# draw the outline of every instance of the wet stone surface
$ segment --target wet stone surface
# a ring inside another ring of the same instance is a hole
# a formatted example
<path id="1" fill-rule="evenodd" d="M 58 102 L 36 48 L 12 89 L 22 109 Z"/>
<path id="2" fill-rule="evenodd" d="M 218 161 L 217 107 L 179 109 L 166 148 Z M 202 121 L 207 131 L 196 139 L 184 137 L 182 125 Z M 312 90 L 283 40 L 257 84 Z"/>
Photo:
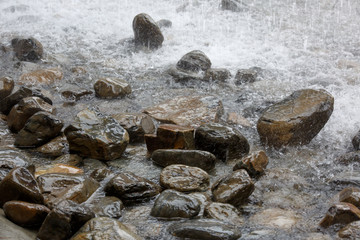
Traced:
<path id="1" fill-rule="evenodd" d="M 135 43 L 137 46 L 141 46 L 150 49 L 155 49 L 159 48 L 164 40 L 164 37 L 159 27 L 153 19 L 148 15 L 144 13 L 143 13 L 136 15 L 133 20 L 133 29 L 134 33 Z"/>
<path id="2" fill-rule="evenodd" d="M 211 203 L 205 207 L 204 216 L 208 218 L 217 219 L 217 220 L 226 222 L 239 226 L 243 224 L 244 223 L 244 219 L 240 217 L 240 213 L 233 205 L 224 203 L 213 202 Z"/>
<path id="3" fill-rule="evenodd" d="M 268 163 L 268 158 L 265 152 L 263 151 L 258 151 L 252 153 L 248 156 L 245 157 L 238 162 L 237 162 L 233 168 L 234 172 L 235 171 L 239 169 L 245 169 L 251 177 L 257 177 L 263 174 Z"/>

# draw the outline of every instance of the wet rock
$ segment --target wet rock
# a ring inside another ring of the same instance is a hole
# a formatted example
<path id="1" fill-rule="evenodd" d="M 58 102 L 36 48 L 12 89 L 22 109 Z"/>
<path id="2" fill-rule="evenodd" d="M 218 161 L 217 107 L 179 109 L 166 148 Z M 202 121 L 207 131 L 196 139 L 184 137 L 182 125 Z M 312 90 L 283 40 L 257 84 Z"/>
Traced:
<path id="1" fill-rule="evenodd" d="M 249 144 L 247 140 L 240 132 L 233 128 L 219 124 L 213 123 L 203 125 L 196 129 L 195 135 L 195 139 L 196 149 L 208 151 L 214 154 L 218 158 L 223 161 L 239 158 L 243 157 L 244 155 L 248 154 L 250 148 Z"/>
<path id="2" fill-rule="evenodd" d="M 235 12 L 240 12 L 247 11 L 249 8 L 246 4 L 239 0 L 222 0 L 221 3 L 221 9 L 224 10 L 229 10 Z"/>
<path id="3" fill-rule="evenodd" d="M 24 153 L 19 151 L 19 150 L 7 148 L 0 148 L 0 168 L 12 169 L 18 167 L 27 167 L 29 164 L 30 158 Z"/>
<path id="4" fill-rule="evenodd" d="M 338 232 L 338 236 L 341 238 L 352 239 L 360 239 L 360 221 L 355 221 L 353 222 L 352 222 L 347 225 Z"/>
<path id="5" fill-rule="evenodd" d="M 62 89 L 61 92 L 62 97 L 66 99 L 68 101 L 77 101 L 81 99 L 83 97 L 88 96 L 93 94 L 93 92 L 92 90 L 84 89 L 79 88 L 74 86 L 74 87 Z"/>
<path id="6" fill-rule="evenodd" d="M 157 131 L 157 135 L 151 134 L 145 134 L 145 139 L 147 150 L 151 153 L 158 149 L 195 149 L 195 144 L 193 135 L 194 135 L 194 128 L 170 124 L 163 124 L 158 127 Z"/>
<path id="7" fill-rule="evenodd" d="M 48 208 L 43 205 L 30 203 L 21 201 L 7 201 L 3 206 L 4 212 L 7 218 L 11 220 L 13 222 L 21 226 L 26 227 L 36 227 L 40 226 L 50 211 Z"/>
<path id="8" fill-rule="evenodd" d="M 210 182 L 209 175 L 203 170 L 199 168 L 195 167 L 186 166 L 186 165 L 177 164 L 175 165 L 171 165 L 164 168 L 161 173 L 160 178 L 160 183 L 162 187 L 167 188 L 173 189 L 182 192 L 201 191 L 205 191 L 208 189 Z"/>
<path id="9" fill-rule="evenodd" d="M 256 151 L 258 152 L 254 152 L 240 160 L 240 161 L 236 163 L 233 169 L 235 171 L 239 169 L 245 169 L 251 177 L 256 177 L 260 176 L 264 174 L 264 171 L 268 163 L 268 158 L 265 152 L 263 151 Z"/>
<path id="10" fill-rule="evenodd" d="M 60 156 L 53 161 L 52 162 L 52 163 L 57 164 L 64 164 L 72 166 L 76 166 L 78 167 L 82 165 L 83 163 L 83 159 L 79 156 L 75 154 L 63 154 L 65 155 Z"/>
<path id="11" fill-rule="evenodd" d="M 105 196 L 107 197 L 102 197 L 93 202 L 94 207 L 92 207 L 92 211 L 94 212 L 97 217 L 101 217 L 120 218 L 122 214 L 121 210 L 125 207 L 124 206 L 121 200 L 116 197 L 111 196 L 109 197 Z"/>
<path id="12" fill-rule="evenodd" d="M 172 22 L 170 20 L 164 19 L 160 19 L 162 20 L 157 21 L 157 24 L 160 29 L 163 28 L 168 28 L 172 27 Z"/>
<path id="13" fill-rule="evenodd" d="M 185 222 L 178 223 L 171 225 L 168 229 L 171 234 L 175 236 L 180 238 L 193 239 L 201 239 L 206 240 L 210 239 L 213 240 L 235 240 L 241 238 L 241 233 L 235 226 L 220 221 L 212 220 L 203 219 L 199 220 L 193 220 Z"/>
<path id="14" fill-rule="evenodd" d="M 43 196 L 41 195 L 39 187 L 36 181 L 31 173 L 27 169 L 23 167 L 18 167 L 20 168 L 15 168 L 9 172 L 7 176 L 0 182 L 0 207 L 2 207 L 4 203 L 8 201 L 15 200 L 19 200 L 26 201 L 32 203 L 37 203 L 42 204 L 44 200 Z"/>
<path id="15" fill-rule="evenodd" d="M 77 203 L 82 203 L 86 201 L 100 186 L 98 182 L 91 178 L 88 178 L 83 175 L 79 174 L 57 173 L 47 173 L 49 174 L 40 175 L 37 179 L 41 193 L 44 195 L 46 207 L 52 208 L 64 200 L 69 200 L 73 201 Z"/>
<path id="16" fill-rule="evenodd" d="M 88 173 L 94 171 L 92 170 L 97 169 L 106 168 L 107 166 L 107 164 L 106 164 L 102 161 L 95 159 L 89 158 L 85 158 L 83 161 L 83 166 L 84 171 Z"/>
<path id="17" fill-rule="evenodd" d="M 231 75 L 230 71 L 224 68 L 211 68 L 207 69 L 204 76 L 204 80 L 207 81 L 215 81 L 224 82 L 228 79 L 229 79 Z"/>
<path id="18" fill-rule="evenodd" d="M 205 217 L 210 218 L 216 219 L 221 221 L 230 223 L 236 225 L 241 225 L 245 222 L 244 221 L 240 216 L 239 212 L 233 205 L 224 203 L 212 202 L 214 203 L 212 203 L 205 207 L 204 214 Z"/>
<path id="19" fill-rule="evenodd" d="M 56 163 L 58 164 L 44 165 L 36 168 L 35 177 L 37 177 L 41 175 L 52 173 L 57 173 L 76 174 L 82 174 L 83 172 L 83 170 L 77 167 L 73 166 L 65 165 L 66 164 Z"/>
<path id="20" fill-rule="evenodd" d="M 144 13 L 143 13 L 136 15 L 133 21 L 133 28 L 135 41 L 135 45 L 145 47 L 149 49 L 155 49 L 159 48 L 164 40 L 164 38 L 159 27 L 158 26 L 150 16 Z"/>
<path id="21" fill-rule="evenodd" d="M 58 240 L 68 239 L 86 223 L 86 222 L 95 217 L 94 213 L 88 208 L 80 205 L 71 201 L 63 201 L 48 214 L 41 227 L 38 233 L 37 238 L 41 240 L 45 240 L 49 239 Z"/>
<path id="22" fill-rule="evenodd" d="M 14 106 L 11 110 L 7 118 L 7 122 L 10 129 L 14 132 L 19 132 L 24 126 L 27 120 L 34 114 L 40 111 L 48 112 L 49 113 L 53 114 L 55 109 L 52 105 L 46 102 L 42 99 L 38 97 L 27 97 L 19 101 L 19 103 Z"/>
<path id="23" fill-rule="evenodd" d="M 205 71 L 211 67 L 211 63 L 210 59 L 201 51 L 199 50 L 195 50 L 186 54 L 177 62 L 176 67 L 181 70 L 185 71 L 196 72 L 201 71 Z"/>
<path id="24" fill-rule="evenodd" d="M 197 216 L 201 209 L 200 204 L 197 200 L 185 194 L 178 192 L 174 190 L 164 190 L 156 200 L 152 209 L 150 215 L 154 217 L 167 219 L 190 218 Z"/>
<path id="25" fill-rule="evenodd" d="M 142 239 L 133 232 L 126 226 L 117 220 L 105 217 L 99 217 L 89 220 L 70 240 L 90 240 L 95 239 L 128 240 L 138 240 Z"/>
<path id="26" fill-rule="evenodd" d="M 360 151 L 357 151 L 353 152 L 345 153 L 345 154 L 341 156 L 337 159 L 336 160 L 337 163 L 344 164 L 348 165 L 354 163 L 360 163 Z"/>
<path id="27" fill-rule="evenodd" d="M 254 184 L 248 174 L 245 170 L 238 170 L 230 174 L 217 180 L 212 186 L 211 191 L 212 189 L 213 197 L 214 201 L 224 203 L 228 203 L 237 206 L 242 205 L 248 198 L 254 190 Z"/>
<path id="28" fill-rule="evenodd" d="M 354 148 L 356 151 L 360 150 L 360 130 L 353 138 L 352 140 L 352 144 Z"/>
<path id="29" fill-rule="evenodd" d="M 155 126 L 153 121 L 151 117 L 145 114 L 139 113 L 140 114 L 133 113 L 135 114 L 127 113 L 119 113 L 121 114 L 116 114 L 112 115 L 113 118 L 118 121 L 123 128 L 129 133 L 131 143 L 140 142 L 144 142 L 144 135 L 147 134 L 153 134 L 155 131 Z"/>
<path id="30" fill-rule="evenodd" d="M 290 210 L 285 210 L 276 208 L 272 208 L 270 209 L 266 209 L 257 213 L 250 218 L 250 221 L 254 223 L 270 227 L 284 229 L 289 229 L 296 225 L 296 223 L 300 220 L 298 216 L 294 212 Z"/>
<path id="31" fill-rule="evenodd" d="M 58 157 L 68 152 L 68 147 L 69 145 L 67 139 L 64 135 L 61 135 L 51 140 L 47 143 L 37 148 L 36 151 L 43 154 L 47 156 L 56 157 Z"/>
<path id="32" fill-rule="evenodd" d="M 204 79 L 204 72 L 201 71 L 197 72 L 187 71 L 180 69 L 179 69 L 175 66 L 171 66 L 164 72 L 166 73 L 171 76 L 172 76 L 175 81 L 178 82 L 184 82 L 194 80 L 199 81 L 203 81 Z"/>
<path id="33" fill-rule="evenodd" d="M 255 70 L 251 69 L 242 69 L 238 70 L 235 76 L 235 82 L 234 80 L 235 85 L 241 85 L 247 83 L 252 83 L 256 81 L 257 79 L 257 73 Z"/>
<path id="34" fill-rule="evenodd" d="M 341 202 L 345 202 L 350 203 L 359 208 L 360 206 L 360 189 L 358 188 L 350 187 L 342 190 L 339 194 L 339 201 Z"/>
<path id="35" fill-rule="evenodd" d="M 116 78 L 111 78 L 107 77 L 109 78 L 102 78 L 97 81 L 94 85 L 94 87 L 95 93 L 97 97 L 110 99 L 118 97 L 123 97 L 131 93 L 131 88 L 129 84 L 124 80 Z"/>
<path id="36" fill-rule="evenodd" d="M 322 220 L 319 225 L 322 227 L 326 228 L 332 225 L 337 224 L 345 225 L 354 221 L 360 220 L 360 210 L 357 208 L 352 204 L 348 203 L 341 202 L 335 204 L 331 206 L 325 216 Z"/>
<path id="37" fill-rule="evenodd" d="M 21 61 L 28 61 L 33 62 L 41 59 L 43 55 L 43 47 L 41 43 L 37 40 L 36 39 L 31 37 L 32 38 L 22 39 L 17 39 L 19 38 L 12 39 L 11 44 L 14 49 L 15 54 L 17 58 Z"/>
<path id="38" fill-rule="evenodd" d="M 99 182 L 103 181 L 104 179 L 114 174 L 111 170 L 105 167 L 101 167 L 103 168 L 96 169 L 90 173 L 90 177 L 92 177 L 94 179 Z"/>
<path id="39" fill-rule="evenodd" d="M 227 117 L 227 123 L 232 124 L 240 125 L 244 127 L 251 127 L 251 123 L 244 117 L 234 112 L 230 112 Z"/>
<path id="40" fill-rule="evenodd" d="M 335 187 L 354 186 L 360 187 L 360 172 L 358 171 L 345 171 L 335 175 L 329 182 Z"/>
<path id="41" fill-rule="evenodd" d="M 121 157 L 127 146 L 129 141 L 129 136 L 126 130 L 114 119 L 110 117 L 102 115 L 100 112 L 94 109 L 85 109 L 77 114 L 72 124 L 65 129 L 65 134 L 69 143 L 69 147 L 71 152 L 77 153 L 81 156 L 83 156 L 107 161 L 116 159 Z"/>
<path id="42" fill-rule="evenodd" d="M 58 68 L 51 68 L 49 69 L 42 69 L 38 70 L 28 73 L 26 73 L 20 76 L 19 81 L 24 84 L 51 84 L 62 80 L 63 78 L 63 72 Z"/>
<path id="43" fill-rule="evenodd" d="M 46 103 L 52 104 L 52 101 L 41 92 L 41 90 L 36 89 L 32 89 L 25 87 L 21 87 L 20 89 L 0 101 L 0 111 L 5 114 L 9 113 L 13 106 L 20 102 L 21 99 L 28 97 L 34 96 L 42 98 Z"/>
<path id="44" fill-rule="evenodd" d="M 63 126 L 63 122 L 55 116 L 47 112 L 40 111 L 31 116 L 25 124 L 24 128 L 20 130 L 15 139 L 14 145 L 18 147 L 25 147 L 23 148 L 32 147 L 36 147 L 40 146 L 49 141 L 55 137 L 58 136 Z"/>
<path id="45" fill-rule="evenodd" d="M 108 182 L 105 187 L 105 191 L 108 196 L 115 196 L 119 198 L 126 203 L 127 202 L 139 201 L 146 200 L 152 197 L 157 195 L 161 190 L 160 186 L 152 182 L 147 179 L 137 176 L 135 174 L 128 172 L 124 172 L 117 175 Z"/>
<path id="46" fill-rule="evenodd" d="M 36 231 L 26 229 L 21 227 L 16 224 L 13 223 L 6 218 L 2 209 L 0 209 L 0 227 L 1 237 L 4 239 L 28 240 L 32 240 L 36 239 Z"/>
<path id="47" fill-rule="evenodd" d="M 11 94 L 11 93 L 14 88 L 14 80 L 9 77 L 1 77 L 0 80 L 0 101 Z"/>
<path id="48" fill-rule="evenodd" d="M 199 150 L 192 150 L 170 149 L 160 149 L 153 152 L 151 156 L 152 161 L 161 166 L 164 167 L 174 164 L 181 164 L 189 166 L 196 167 L 200 168 L 206 171 L 209 171 L 215 167 L 216 157 L 212 154 L 208 152 Z"/>
<path id="49" fill-rule="evenodd" d="M 323 127 L 331 116 L 333 109 L 334 99 L 328 92 L 321 90 L 303 89 L 295 92 L 283 100 L 267 108 L 258 121 L 257 128 L 262 143 L 277 148 L 288 145 L 292 146 L 308 144 L 318 133 Z"/>
<path id="50" fill-rule="evenodd" d="M 184 126 L 199 127 L 202 123 L 211 122 L 217 122 L 220 118 L 223 113 L 223 106 L 221 101 L 217 98 L 213 96 L 194 96 L 192 97 L 186 96 L 182 97 L 176 97 L 172 99 L 153 107 L 148 108 L 143 111 L 148 114 L 155 119 L 161 122 L 175 124 Z"/>

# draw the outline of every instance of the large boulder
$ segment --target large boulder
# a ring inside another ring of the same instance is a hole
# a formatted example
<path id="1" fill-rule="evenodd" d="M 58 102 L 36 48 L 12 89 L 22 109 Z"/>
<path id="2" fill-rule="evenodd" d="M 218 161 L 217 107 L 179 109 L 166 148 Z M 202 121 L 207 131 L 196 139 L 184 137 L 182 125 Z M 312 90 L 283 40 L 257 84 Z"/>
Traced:
<path id="1" fill-rule="evenodd" d="M 129 142 L 129 136 L 126 130 L 114 119 L 104 115 L 95 109 L 86 109 L 78 113 L 71 125 L 66 128 L 64 132 L 69 143 L 70 151 L 77 153 L 82 156 L 107 161 L 113 160 L 121 157 Z"/>
<path id="2" fill-rule="evenodd" d="M 211 122 L 218 122 L 223 113 L 223 106 L 221 101 L 217 98 L 213 96 L 180 96 L 169 100 L 156 106 L 150 107 L 143 111 L 148 114 L 155 119 L 161 122 L 166 123 L 170 123 L 185 126 L 197 127 L 204 123 Z"/>
<path id="3" fill-rule="evenodd" d="M 112 78 L 108 77 L 106 78 L 102 78 L 96 81 L 94 85 L 94 87 L 95 93 L 97 97 L 110 99 L 119 97 L 123 97 L 131 93 L 131 88 L 129 84 L 124 80 L 116 78 Z"/>
<path id="4" fill-rule="evenodd" d="M 155 49 L 159 48 L 164 40 L 164 38 L 162 34 L 160 29 L 154 20 L 148 15 L 144 13 L 142 13 L 135 16 L 133 22 L 133 29 L 134 33 L 135 43 L 137 46 L 141 46 L 150 49 Z"/>
<path id="5" fill-rule="evenodd" d="M 223 161 L 241 158 L 247 154 L 248 154 L 250 147 L 248 142 L 246 138 L 237 130 L 231 127 L 226 126 L 219 124 L 213 123 L 205 124 L 196 129 L 195 136 L 195 142 L 196 148 L 202 150 L 210 152 L 214 154 L 218 158 Z"/>
<path id="6" fill-rule="evenodd" d="M 288 97 L 266 109 L 258 121 L 257 128 L 262 143 L 277 148 L 288 145 L 292 146 L 308 144 L 319 132 L 329 119 L 332 113 L 334 105 L 334 98 L 327 92 L 324 90 L 305 89 L 296 91 Z"/>
<path id="7" fill-rule="evenodd" d="M 12 39 L 11 44 L 14 49 L 15 54 L 18 59 L 22 61 L 35 61 L 40 60 L 43 55 L 43 47 L 41 43 L 37 40 L 35 38 L 29 37 L 31 38 L 23 39 L 17 39 L 19 38 Z"/>

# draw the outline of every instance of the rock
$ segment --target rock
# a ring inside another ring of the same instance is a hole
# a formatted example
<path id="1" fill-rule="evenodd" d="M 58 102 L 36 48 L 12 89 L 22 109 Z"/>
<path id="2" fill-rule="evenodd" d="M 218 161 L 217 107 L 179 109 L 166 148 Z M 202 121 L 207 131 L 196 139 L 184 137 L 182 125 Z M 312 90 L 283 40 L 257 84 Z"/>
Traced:
<path id="1" fill-rule="evenodd" d="M 332 114 L 334 103 L 334 98 L 329 93 L 324 90 L 318 90 L 307 89 L 296 91 L 288 97 L 266 109 L 258 121 L 257 128 L 262 143 L 277 148 L 288 145 L 292 146 L 308 144 L 318 133 L 326 123 Z"/>
<path id="2" fill-rule="evenodd" d="M 171 165 L 164 168 L 161 173 L 160 178 L 160 183 L 162 187 L 167 188 L 173 189 L 182 192 L 201 191 L 205 191 L 209 188 L 210 180 L 209 175 L 203 170 L 199 168 L 195 167 L 186 166 L 186 165 L 177 164 L 175 165 Z"/>
<path id="3" fill-rule="evenodd" d="M 76 174 L 82 174 L 83 172 L 83 170 L 77 167 L 73 166 L 66 165 L 64 164 L 58 163 L 56 164 L 47 165 L 41 166 L 36 168 L 35 177 L 37 177 L 41 175 L 52 173 L 57 173 Z"/>
<path id="4" fill-rule="evenodd" d="M 128 172 L 124 172 L 117 175 L 108 182 L 105 187 L 105 191 L 108 196 L 115 196 L 119 198 L 126 203 L 126 202 L 130 202 L 146 200 L 152 197 L 157 195 L 161 190 L 160 186 L 152 182 L 147 179 L 137 176 L 135 174 Z"/>
<path id="5" fill-rule="evenodd" d="M 204 76 L 204 80 L 207 81 L 215 81 L 224 82 L 228 79 L 229 79 L 231 75 L 230 71 L 224 68 L 211 68 L 207 69 Z"/>
<path id="6" fill-rule="evenodd" d="M 239 212 L 233 205 L 224 203 L 213 202 L 205 207 L 204 214 L 205 217 L 219 220 L 221 221 L 230 223 L 234 225 L 241 225 L 245 222 L 244 221 L 239 215 L 241 214 Z"/>
<path id="7" fill-rule="evenodd" d="M 27 167 L 29 164 L 30 158 L 24 153 L 19 151 L 19 150 L 7 148 L 0 148 L 0 168 L 12 169 L 18 167 Z"/>
<path id="8" fill-rule="evenodd" d="M 74 87 L 69 88 L 65 89 L 62 89 L 61 94 L 62 97 L 66 99 L 66 100 L 71 102 L 73 101 L 77 101 L 81 99 L 82 97 L 92 95 L 93 93 L 93 91 L 92 90 L 84 89 L 79 88 L 74 86 Z"/>
<path id="9" fill-rule="evenodd" d="M 213 123 L 205 124 L 196 129 L 195 136 L 195 141 L 196 149 L 207 151 L 212 153 L 218 158 L 223 161 L 240 158 L 249 153 L 250 146 L 246 138 L 237 130 L 233 128 L 219 124 Z"/>
<path id="10" fill-rule="evenodd" d="M 37 148 L 36 147 L 36 151 L 43 154 L 47 156 L 53 157 L 57 157 L 61 156 L 67 152 L 68 152 L 69 144 L 66 137 L 63 135 L 61 135 L 51 140 L 47 143 Z"/>
<path id="11" fill-rule="evenodd" d="M 58 68 L 52 68 L 48 69 L 42 69 L 21 75 L 19 81 L 24 84 L 51 84 L 62 80 L 63 78 L 63 72 Z"/>
<path id="12" fill-rule="evenodd" d="M 201 209 L 200 204 L 197 200 L 185 194 L 178 192 L 174 190 L 164 190 L 156 200 L 152 209 L 150 215 L 154 217 L 166 219 L 170 219 L 191 218 L 197 216 Z"/>
<path id="13" fill-rule="evenodd" d="M 145 47 L 149 49 L 155 49 L 159 48 L 164 40 L 164 38 L 159 27 L 158 26 L 150 16 L 144 13 L 143 13 L 136 15 L 133 21 L 133 28 L 135 41 L 135 45 Z"/>
<path id="14" fill-rule="evenodd" d="M 356 151 L 360 150 L 360 130 L 353 138 L 352 140 L 352 144 L 354 148 Z"/>
<path id="15" fill-rule="evenodd" d="M 360 151 L 354 151 L 356 152 L 352 152 L 346 153 L 338 158 L 336 160 L 337 163 L 348 165 L 354 163 L 360 163 Z"/>
<path id="16" fill-rule="evenodd" d="M 110 99 L 118 97 L 123 97 L 131 93 L 131 88 L 129 84 L 124 80 L 116 78 L 112 78 L 108 77 L 106 78 L 102 78 L 97 81 L 94 85 L 94 87 L 95 93 L 97 97 Z"/>
<path id="17" fill-rule="evenodd" d="M 49 113 L 53 114 L 55 109 L 52 105 L 46 102 L 42 99 L 38 97 L 26 97 L 19 101 L 19 103 L 14 106 L 11 110 L 7 118 L 7 122 L 10 129 L 14 132 L 18 132 L 24 127 L 27 120 L 34 114 L 40 111 L 48 112 Z"/>
<path id="18" fill-rule="evenodd" d="M 185 71 L 196 72 L 201 71 L 205 71 L 211 67 L 211 63 L 210 59 L 201 51 L 199 50 L 195 50 L 186 54 L 177 62 L 176 67 L 181 70 Z"/>
<path id="19" fill-rule="evenodd" d="M 32 203 L 37 203 L 42 204 L 44 201 L 44 199 L 40 192 L 39 186 L 31 173 L 26 168 L 22 167 L 12 169 L 8 174 L 0 183 L 0 193 L 1 191 L 0 200 L 0 208 L 5 203 L 12 200 L 19 200 L 26 201 Z"/>
<path id="20" fill-rule="evenodd" d="M 109 166 L 102 161 L 95 159 L 89 158 L 85 158 L 83 161 L 83 165 L 82 167 L 86 173 L 90 173 L 91 172 L 95 169 L 107 168 L 105 167 Z"/>
<path id="21" fill-rule="evenodd" d="M 134 233 L 127 227 L 119 221 L 117 220 L 105 217 L 98 217 L 90 220 L 70 239 L 73 240 L 90 240 L 94 239 L 123 240 L 141 240 L 141 238 Z"/>
<path id="22" fill-rule="evenodd" d="M 158 26 L 160 29 L 163 28 L 168 28 L 172 27 L 172 22 L 170 20 L 164 19 L 162 19 L 156 22 Z"/>
<path id="23" fill-rule="evenodd" d="M 100 184 L 93 179 L 92 178 L 88 178 L 81 174 L 57 173 L 47 173 L 49 174 L 40 175 L 37 179 L 41 193 L 44 195 L 46 207 L 52 208 L 58 205 L 61 201 L 66 200 L 70 200 L 79 204 L 84 202 L 99 188 Z"/>
<path id="24" fill-rule="evenodd" d="M 201 71 L 197 72 L 188 71 L 180 69 L 175 66 L 171 66 L 164 72 L 166 73 L 171 76 L 172 76 L 175 81 L 178 82 L 184 82 L 193 80 L 198 81 L 203 81 L 204 79 L 204 72 Z"/>
<path id="25" fill-rule="evenodd" d="M 198 127 L 203 123 L 210 122 L 218 122 L 220 118 L 223 113 L 223 106 L 221 101 L 217 98 L 213 96 L 184 96 L 180 97 L 176 97 L 172 99 L 153 107 L 148 108 L 143 111 L 148 114 L 155 119 L 161 122 L 175 124 L 183 126 Z"/>
<path id="26" fill-rule="evenodd" d="M 91 177 L 97 181 L 100 182 L 107 178 L 108 177 L 113 175 L 114 173 L 109 169 L 105 167 L 97 169 L 96 169 L 92 172 L 90 173 L 90 177 Z"/>
<path id="27" fill-rule="evenodd" d="M 352 222 L 347 225 L 338 232 L 338 236 L 341 238 L 352 239 L 359 239 L 360 237 L 360 221 L 356 221 Z"/>
<path id="28" fill-rule="evenodd" d="M 342 190 L 339 194 L 339 201 L 341 202 L 345 202 L 350 203 L 359 208 L 360 206 L 360 189 L 358 188 L 350 187 Z"/>
<path id="29" fill-rule="evenodd" d="M 196 167 L 200 168 L 206 171 L 209 171 L 215 167 L 216 157 L 212 154 L 208 152 L 199 150 L 192 150 L 170 149 L 160 149 L 153 152 L 151 156 L 152 161 L 161 166 L 166 167 L 173 164 L 181 164 L 189 166 Z"/>
<path id="30" fill-rule="evenodd" d="M 212 189 L 213 197 L 214 201 L 224 203 L 228 203 L 237 206 L 242 205 L 248 198 L 254 190 L 254 184 L 248 174 L 245 170 L 238 170 L 230 174 L 217 180 L 212 186 L 211 191 Z"/>
<path id="31" fill-rule="evenodd" d="M 41 226 L 42 223 L 50 211 L 48 208 L 43 205 L 30 203 L 21 201 L 7 201 L 3 206 L 4 212 L 7 218 L 11 220 L 13 222 L 23 227 L 36 227 Z"/>
<path id="32" fill-rule="evenodd" d="M 221 3 L 221 9 L 224 10 L 229 10 L 235 12 L 241 12 L 249 10 L 249 8 L 246 4 L 239 0 L 222 0 Z"/>
<path id="33" fill-rule="evenodd" d="M 40 146 L 49 141 L 55 137 L 58 136 L 63 126 L 63 122 L 55 116 L 47 112 L 40 111 L 31 116 L 26 123 L 23 129 L 22 128 L 16 136 L 14 145 L 18 147 L 28 148 L 29 147 L 36 147 Z"/>
<path id="34" fill-rule="evenodd" d="M 77 153 L 81 156 L 93 158 L 106 161 L 113 160 L 121 157 L 127 146 L 129 141 L 129 136 L 126 130 L 114 119 L 110 117 L 102 115 L 100 112 L 94 109 L 86 109 L 78 113 L 71 125 L 66 128 L 64 132 L 69 143 L 69 147 L 71 152 Z"/>
<path id="35" fill-rule="evenodd" d="M 271 209 L 266 209 L 257 213 L 250 218 L 250 222 L 257 224 L 270 227 L 284 229 L 289 229 L 296 225 L 296 223 L 300 220 L 299 218 L 293 211 L 289 210 L 284 210 L 276 208 L 269 208 Z"/>
<path id="36" fill-rule="evenodd" d="M 113 118 L 118 121 L 123 128 L 129 133 L 131 143 L 140 142 L 144 142 L 144 135 L 147 134 L 153 134 L 155 131 L 155 126 L 153 121 L 151 117 L 145 114 L 141 113 L 138 114 L 134 113 L 135 114 L 127 113 L 119 113 L 121 114 L 116 114 L 112 115 Z"/>
<path id="37" fill-rule="evenodd" d="M 65 154 L 61 156 L 60 156 L 54 160 L 53 159 L 52 163 L 57 164 L 64 164 L 72 166 L 76 166 L 78 167 L 83 165 L 83 159 L 79 156 L 75 154 Z"/>
<path id="38" fill-rule="evenodd" d="M 99 217 L 105 217 L 116 218 L 116 219 L 120 218 L 122 214 L 121 212 L 124 207 L 124 206 L 121 200 L 116 197 L 111 196 L 109 197 L 105 196 L 95 200 L 93 202 L 94 208 L 93 206 L 92 210 L 98 218 Z"/>
<path id="39" fill-rule="evenodd" d="M 239 169 L 245 169 L 251 177 L 256 177 L 260 176 L 264 174 L 264 171 L 268 163 L 268 158 L 265 152 L 263 151 L 256 151 L 258 152 L 254 152 L 247 156 L 243 158 L 238 162 L 237 162 L 233 168 L 234 172 L 235 171 Z"/>
<path id="40" fill-rule="evenodd" d="M 41 59 L 43 55 L 43 47 L 41 43 L 37 40 L 36 39 L 31 37 L 32 38 L 24 39 L 17 39 L 19 38 L 12 39 L 11 44 L 14 49 L 15 54 L 17 58 L 21 61 L 28 61 L 33 62 Z"/>
<path id="41" fill-rule="evenodd" d="M 220 221 L 204 219 L 194 220 L 178 223 L 173 224 L 167 229 L 171 234 L 177 237 L 184 239 L 198 239 L 209 240 L 207 239 L 216 240 L 235 240 L 241 238 L 241 233 L 235 226 Z"/>
<path id="42" fill-rule="evenodd" d="M 235 82 L 234 80 L 235 85 L 241 85 L 247 83 L 252 83 L 256 81 L 257 79 L 257 73 L 255 70 L 249 69 L 242 69 L 238 70 L 235 76 Z"/>
<path id="43" fill-rule="evenodd" d="M 94 213 L 88 208 L 80 205 L 71 201 L 63 201 L 58 204 L 58 206 L 51 211 L 47 216 L 42 225 L 38 233 L 37 238 L 41 240 L 53 239 L 54 240 L 63 240 L 68 239 L 86 223 L 86 222 L 95 217 Z"/>
<path id="44" fill-rule="evenodd" d="M 194 136 L 194 130 L 193 128 L 176 125 L 170 124 L 163 124 L 158 127 L 157 131 L 157 135 L 151 134 L 145 134 L 145 139 L 147 150 L 151 153 L 158 149 L 195 149 Z"/>
<path id="45" fill-rule="evenodd" d="M 52 104 L 52 101 L 41 92 L 41 90 L 35 89 L 31 89 L 26 87 L 22 87 L 14 93 L 6 97 L 0 101 L 0 111 L 5 114 L 8 114 L 14 105 L 16 105 L 22 99 L 28 97 L 34 96 L 42 98 L 46 103 Z"/>
<path id="46" fill-rule="evenodd" d="M 10 95 L 14 88 L 14 80 L 9 77 L 1 77 L 0 80 L 0 101 L 6 97 Z"/>
<path id="47" fill-rule="evenodd" d="M 244 117 L 234 112 L 229 112 L 227 118 L 227 123 L 232 124 L 240 125 L 244 127 L 251 127 L 251 123 Z"/>
<path id="48" fill-rule="evenodd" d="M 354 221 L 360 220 L 360 210 L 353 205 L 354 204 L 341 202 L 335 204 L 331 206 L 325 216 L 322 220 L 319 225 L 324 228 L 326 228 L 332 225 L 336 224 L 345 225 Z"/>
<path id="49" fill-rule="evenodd" d="M 0 227 L 1 237 L 6 240 L 8 239 L 25 240 L 32 240 L 36 239 L 36 231 L 23 228 L 13 223 L 6 218 L 2 209 L 0 209 Z"/>

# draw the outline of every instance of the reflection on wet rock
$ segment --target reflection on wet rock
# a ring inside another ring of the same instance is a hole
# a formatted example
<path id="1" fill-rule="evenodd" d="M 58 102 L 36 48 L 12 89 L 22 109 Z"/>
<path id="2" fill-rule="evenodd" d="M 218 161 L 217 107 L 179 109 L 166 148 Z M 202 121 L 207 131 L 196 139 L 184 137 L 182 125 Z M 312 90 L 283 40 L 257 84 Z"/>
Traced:
<path id="1" fill-rule="evenodd" d="M 45 155 L 48 156 L 54 157 L 58 157 L 68 152 L 69 145 L 67 139 L 64 135 L 61 135 L 51 140 L 47 143 L 35 149 L 35 151 Z"/>
<path id="2" fill-rule="evenodd" d="M 121 200 L 116 197 L 112 196 L 106 196 L 99 199 L 98 199 L 93 200 L 93 202 L 89 204 L 92 204 L 95 206 L 91 208 L 97 217 L 101 217 L 120 218 L 122 215 L 122 210 L 124 206 Z"/>

